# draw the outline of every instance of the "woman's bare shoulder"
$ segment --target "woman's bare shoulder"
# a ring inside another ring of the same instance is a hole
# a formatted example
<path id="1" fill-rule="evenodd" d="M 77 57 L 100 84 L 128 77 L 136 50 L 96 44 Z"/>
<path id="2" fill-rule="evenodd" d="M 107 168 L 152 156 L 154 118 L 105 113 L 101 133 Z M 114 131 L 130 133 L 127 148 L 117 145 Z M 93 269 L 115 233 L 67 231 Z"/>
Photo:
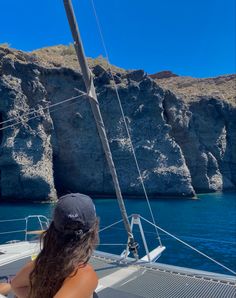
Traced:
<path id="1" fill-rule="evenodd" d="M 55 298 L 65 298 L 63 297 L 72 298 L 87 298 L 91 297 L 98 284 L 98 278 L 96 273 L 91 265 L 87 264 L 83 266 L 78 268 L 75 274 L 72 275 L 65 279 L 64 283 L 60 289 L 54 297 Z"/>
<path id="2" fill-rule="evenodd" d="M 35 262 L 34 261 L 30 261 L 19 271 L 13 279 L 11 283 L 13 287 L 19 287 L 28 286 L 29 284 L 29 278 L 30 274 L 34 268 L 35 264 Z"/>
<path id="3" fill-rule="evenodd" d="M 79 267 L 74 276 L 71 277 L 74 278 L 76 280 L 82 281 L 83 280 L 85 281 L 90 280 L 95 283 L 96 281 L 96 285 L 97 287 L 98 279 L 97 275 L 93 268 L 90 264 L 86 264 L 85 266 Z M 71 278 L 70 276 L 68 280 Z"/>

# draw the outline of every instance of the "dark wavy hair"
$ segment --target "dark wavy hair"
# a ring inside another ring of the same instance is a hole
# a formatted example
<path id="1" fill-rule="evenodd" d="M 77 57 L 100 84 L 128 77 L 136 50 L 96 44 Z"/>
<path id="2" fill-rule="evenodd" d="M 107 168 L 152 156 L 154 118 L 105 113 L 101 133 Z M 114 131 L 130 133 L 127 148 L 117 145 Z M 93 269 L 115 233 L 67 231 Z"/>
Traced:
<path id="1" fill-rule="evenodd" d="M 61 287 L 65 279 L 69 276 L 76 274 L 77 270 L 85 265 L 89 260 L 94 249 L 98 243 L 99 240 L 98 235 L 98 218 L 90 230 L 83 234 L 79 233 L 79 227 L 75 223 L 67 228 L 65 233 L 62 233 L 56 230 L 53 221 L 44 233 L 41 238 L 42 249 L 35 261 L 35 266 L 30 275 L 30 292 L 28 298 L 40 298 L 44 297 L 51 298 L 56 294 Z"/>

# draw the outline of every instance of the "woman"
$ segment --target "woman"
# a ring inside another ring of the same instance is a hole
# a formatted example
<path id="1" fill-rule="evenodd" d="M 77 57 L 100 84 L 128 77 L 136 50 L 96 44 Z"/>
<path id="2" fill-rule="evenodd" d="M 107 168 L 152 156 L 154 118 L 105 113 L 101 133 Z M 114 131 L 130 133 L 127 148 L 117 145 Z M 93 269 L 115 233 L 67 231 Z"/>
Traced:
<path id="1" fill-rule="evenodd" d="M 91 265 L 87 264 L 90 258 L 93 250 L 98 242 L 98 220 L 96 216 L 95 208 L 91 198 L 85 195 L 76 193 L 66 195 L 60 198 L 55 208 L 53 216 L 53 220 L 48 229 L 42 236 L 42 249 L 36 259 L 25 266 L 16 276 L 12 281 L 12 288 L 17 297 L 22 298 L 91 298 L 98 282 L 97 276 Z"/>

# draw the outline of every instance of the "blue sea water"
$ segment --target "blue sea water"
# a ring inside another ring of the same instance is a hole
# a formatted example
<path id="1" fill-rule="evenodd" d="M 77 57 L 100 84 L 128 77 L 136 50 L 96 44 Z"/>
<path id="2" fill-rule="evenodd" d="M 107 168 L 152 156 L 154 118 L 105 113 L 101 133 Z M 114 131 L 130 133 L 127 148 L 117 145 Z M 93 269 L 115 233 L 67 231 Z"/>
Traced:
<path id="1" fill-rule="evenodd" d="M 150 200 L 156 222 L 160 227 L 225 265 L 236 272 L 236 192 L 230 193 L 204 194 L 198 195 L 198 200 L 184 199 L 169 199 L 159 198 Z M 162 232 L 160 232 L 162 242 L 167 248 L 159 259 L 159 263 L 163 263 L 227 274 L 230 273 L 220 267 Z M 4 219 L 18 218 L 22 218 L 30 214 L 42 214 L 50 217 L 54 204 L 12 204 L 2 203 L 0 206 L 0 221 Z M 127 236 L 122 223 L 100 233 L 100 245 L 98 249 L 108 252 L 116 253 L 120 254 L 125 247 Z M 111 224 L 121 219 L 121 217 L 116 199 L 94 199 L 97 213 L 100 218 L 100 227 L 102 228 Z M 125 202 L 128 214 L 138 213 L 149 220 L 151 220 L 145 199 L 127 199 Z M 158 245 L 155 233 L 155 229 L 149 224 L 142 222 L 143 227 L 150 250 Z M 10 222 L 4 225 L 0 223 L 0 231 L 17 230 L 24 228 L 23 222 L 13 223 Z M 14 235 L 0 235 L 0 243 L 13 239 L 23 239 L 23 233 L 17 233 Z M 135 227 L 135 236 L 140 244 L 140 256 L 145 254 L 137 227 Z"/>

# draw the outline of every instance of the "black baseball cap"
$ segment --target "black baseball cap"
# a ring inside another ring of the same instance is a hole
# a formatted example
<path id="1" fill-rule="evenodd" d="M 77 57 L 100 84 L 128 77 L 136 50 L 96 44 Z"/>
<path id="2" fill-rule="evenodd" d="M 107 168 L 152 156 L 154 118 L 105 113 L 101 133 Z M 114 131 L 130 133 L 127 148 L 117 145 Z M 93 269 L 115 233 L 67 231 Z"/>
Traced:
<path id="1" fill-rule="evenodd" d="M 95 207 L 92 200 L 89 196 L 83 194 L 77 193 L 71 193 L 60 197 L 54 210 L 53 218 L 53 222 L 55 227 L 57 231 L 63 232 L 73 223 L 78 223 L 79 227 L 84 233 L 88 231 L 92 227 L 96 220 L 96 212 Z"/>

